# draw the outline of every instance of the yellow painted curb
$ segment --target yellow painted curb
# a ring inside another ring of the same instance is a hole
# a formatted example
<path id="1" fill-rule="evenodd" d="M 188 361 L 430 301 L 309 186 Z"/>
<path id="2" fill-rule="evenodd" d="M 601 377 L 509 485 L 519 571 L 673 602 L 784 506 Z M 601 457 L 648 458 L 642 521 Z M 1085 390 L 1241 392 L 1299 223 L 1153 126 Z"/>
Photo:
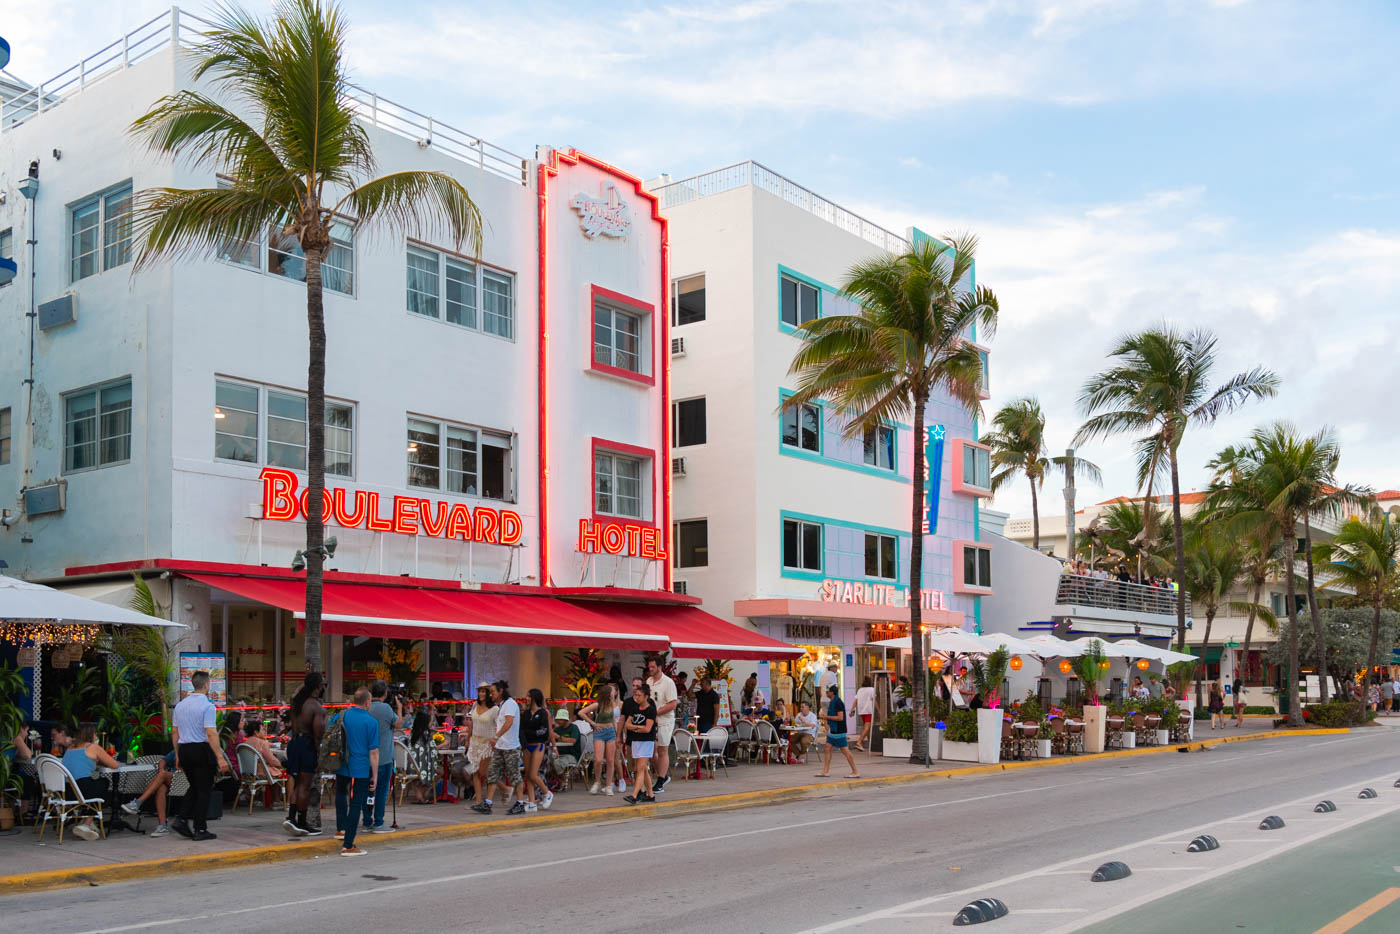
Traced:
<path id="1" fill-rule="evenodd" d="M 570 813 L 543 813 L 521 821 L 498 820 L 402 830 L 391 835 L 367 835 L 356 843 L 370 849 L 405 841 L 462 839 L 551 828 L 622 821 L 640 817 L 672 816 L 749 806 L 774 805 L 821 794 L 999 773 L 1031 768 L 1062 766 L 1105 759 L 1169 752 L 1183 747 L 1196 750 L 1224 744 L 1279 737 L 1348 734 L 1348 728 L 1279 730 L 1154 747 L 945 769 L 724 794 L 623 808 L 595 809 Z M 0 896 L 84 885 L 96 885 L 186 874 L 247 865 L 259 865 L 311 857 L 338 858 L 339 842 L 331 837 L 162 859 L 101 865 L 0 876 Z"/>

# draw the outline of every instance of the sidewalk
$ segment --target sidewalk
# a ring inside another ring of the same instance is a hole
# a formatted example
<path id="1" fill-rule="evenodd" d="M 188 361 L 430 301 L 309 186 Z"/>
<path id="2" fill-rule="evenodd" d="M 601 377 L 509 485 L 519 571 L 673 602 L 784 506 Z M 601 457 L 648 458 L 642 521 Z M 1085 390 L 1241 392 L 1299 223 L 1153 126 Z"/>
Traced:
<path id="1" fill-rule="evenodd" d="M 676 775 L 654 805 L 630 806 L 619 797 L 589 796 L 586 784 L 556 795 L 550 811 L 509 817 L 499 800 L 491 817 L 474 814 L 464 803 L 417 806 L 406 803 L 397 809 L 398 833 L 360 835 L 356 842 L 371 846 L 525 830 L 538 827 L 628 819 L 663 812 L 755 806 L 858 787 L 959 776 L 974 777 L 1011 768 L 1049 766 L 1166 751 L 1175 747 L 1118 751 L 1090 757 L 1065 757 L 990 765 L 936 760 L 930 770 L 904 761 L 855 753 L 862 781 L 845 781 L 845 761 L 838 755 L 833 759 L 831 779 L 818 779 L 819 759 L 814 755 L 810 765 L 736 764 L 715 779 L 685 780 Z M 40 887 L 91 882 L 82 872 L 91 868 L 113 882 L 108 870 L 120 866 L 130 870 L 125 879 L 287 859 L 329 856 L 335 853 L 333 800 L 322 809 L 324 837 L 291 839 L 281 827 L 284 809 L 267 810 L 258 803 L 249 816 L 246 801 L 237 812 L 225 811 L 223 818 L 210 824 L 218 840 L 197 844 L 174 833 L 158 839 L 127 832 L 112 833 L 107 840 L 84 841 L 65 832 L 64 843 L 58 845 L 52 823 L 40 843 L 30 827 L 0 838 L 0 894 L 29 886 L 15 877 L 47 874 Z M 1195 742 L 1221 742 L 1272 734 L 1268 721 L 1246 721 L 1244 729 L 1197 730 Z M 143 831 L 155 827 L 154 816 L 144 816 Z"/>

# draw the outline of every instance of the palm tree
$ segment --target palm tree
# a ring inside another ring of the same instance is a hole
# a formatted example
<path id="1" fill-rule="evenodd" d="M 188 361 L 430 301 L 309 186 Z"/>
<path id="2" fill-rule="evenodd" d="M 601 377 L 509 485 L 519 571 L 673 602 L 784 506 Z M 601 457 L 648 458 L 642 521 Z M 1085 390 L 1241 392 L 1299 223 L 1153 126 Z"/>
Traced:
<path id="1" fill-rule="evenodd" d="M 1190 425 L 1208 425 L 1250 399 L 1274 396 L 1279 379 L 1263 367 L 1234 375 L 1212 390 L 1209 378 L 1216 359 L 1216 337 L 1205 329 L 1183 333 L 1168 325 L 1126 335 L 1110 354 L 1117 362 L 1085 382 L 1078 402 L 1087 419 L 1076 436 L 1076 443 L 1123 433 L 1138 434 L 1139 478 L 1146 486 L 1146 495 L 1150 500 L 1152 481 L 1165 466 L 1170 476 L 1175 547 L 1175 578 L 1179 583 L 1185 575 L 1185 550 L 1181 512 L 1178 450 Z M 1185 588 L 1177 587 L 1177 650 L 1183 650 L 1186 641 Z"/>
<path id="2" fill-rule="evenodd" d="M 1088 560 L 1091 565 L 1101 563 L 1111 566 L 1117 562 L 1124 562 L 1138 569 L 1145 569 L 1154 574 L 1165 572 L 1171 565 L 1168 542 L 1152 529 L 1161 530 L 1165 524 L 1162 510 L 1152 503 L 1121 499 L 1108 505 L 1087 526 L 1078 543 L 1079 556 Z"/>
<path id="3" fill-rule="evenodd" d="M 1376 666 L 1382 611 L 1389 591 L 1400 582 L 1400 527 L 1390 521 L 1389 516 L 1374 510 L 1365 519 L 1353 518 L 1346 522 L 1332 541 L 1315 546 L 1316 558 L 1328 578 L 1354 589 L 1358 596 L 1369 600 L 1373 611 L 1373 619 L 1366 665 L 1366 678 L 1368 682 Z"/>
<path id="4" fill-rule="evenodd" d="M 1179 585 L 1187 591 L 1197 609 L 1204 611 L 1206 624 L 1202 638 L 1202 657 L 1198 666 L 1195 687 L 1195 702 L 1197 707 L 1202 706 L 1202 686 L 1206 669 L 1204 649 L 1208 646 L 1214 620 L 1223 606 L 1234 608 L 1237 604 L 1227 599 L 1235 585 L 1244 574 L 1246 566 L 1245 549 L 1238 538 L 1232 536 L 1221 526 L 1197 520 L 1189 524 L 1186 531 L 1189 548 L 1185 573 Z"/>
<path id="5" fill-rule="evenodd" d="M 958 286 L 973 270 L 977 241 L 973 235 L 965 235 L 940 242 L 926 241 L 899 255 L 883 254 L 855 265 L 848 274 L 842 293 L 862 306 L 857 314 L 817 318 L 798 329 L 804 341 L 790 367 L 798 379 L 798 389 L 784 404 L 787 409 L 826 398 L 852 417 L 844 431 L 851 437 L 888 421 L 912 418 L 914 429 L 909 578 L 910 637 L 914 671 L 924 671 L 921 612 L 923 536 L 926 467 L 924 453 L 926 407 L 937 390 L 976 414 L 980 409 L 981 360 L 978 351 L 964 336 L 978 326 L 987 337 L 995 332 L 999 307 L 994 294 L 983 285 L 971 291 Z M 927 761 L 927 704 L 925 678 L 916 679 L 922 688 L 914 692 L 913 762 Z"/>
<path id="6" fill-rule="evenodd" d="M 1049 457 L 1045 437 L 1045 416 L 1037 400 L 1033 398 L 1015 399 L 1001 408 L 992 419 L 993 430 L 983 435 L 980 441 L 991 448 L 991 488 L 994 493 L 1020 474 L 1030 482 L 1033 526 L 1033 548 L 1038 551 L 1040 534 L 1038 510 L 1038 492 L 1047 473 L 1056 469 L 1063 470 L 1068 459 L 1064 456 Z M 1074 457 L 1074 466 L 1083 478 L 1097 485 L 1103 484 L 1098 466 L 1081 457 Z"/>
<path id="7" fill-rule="evenodd" d="M 377 229 L 396 235 L 444 228 L 458 249 L 480 250 L 481 222 L 478 209 L 461 183 L 442 172 L 406 171 L 375 177 L 376 163 L 368 135 L 347 96 L 349 80 L 343 59 L 346 23 L 338 7 L 315 0 L 282 0 L 266 24 L 238 8 L 223 9 L 218 23 L 191 53 L 194 81 L 208 79 L 219 98 L 189 89 L 162 98 L 132 124 L 131 133 L 156 153 L 220 175 L 227 183 L 201 189 L 157 188 L 140 192 L 133 216 L 138 271 L 163 260 L 207 256 L 236 244 L 256 243 L 264 232 L 275 231 L 304 252 L 309 351 L 307 381 L 307 492 L 310 508 L 306 526 L 306 669 L 319 671 L 324 542 L 323 503 L 325 430 L 324 401 L 326 347 L 322 265 L 331 244 L 331 226 L 337 219 L 352 218 L 361 234 Z"/>

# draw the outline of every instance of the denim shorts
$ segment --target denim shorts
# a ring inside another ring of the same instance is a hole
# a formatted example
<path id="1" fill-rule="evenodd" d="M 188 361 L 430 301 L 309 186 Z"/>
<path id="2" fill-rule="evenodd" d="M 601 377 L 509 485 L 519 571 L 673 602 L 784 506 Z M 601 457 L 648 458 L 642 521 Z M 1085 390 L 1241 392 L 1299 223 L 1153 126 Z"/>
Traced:
<path id="1" fill-rule="evenodd" d="M 617 737 L 615 726 L 598 726 L 593 733 L 593 741 L 605 743 L 615 741 Z"/>
<path id="2" fill-rule="evenodd" d="M 826 743 L 834 748 L 846 748 L 848 744 L 848 738 L 846 733 L 834 734 L 828 733 L 826 739 Z"/>
<path id="3" fill-rule="evenodd" d="M 631 745 L 632 755 L 634 759 L 648 759 L 653 756 L 655 748 L 655 741 L 646 741 L 634 740 Z"/>

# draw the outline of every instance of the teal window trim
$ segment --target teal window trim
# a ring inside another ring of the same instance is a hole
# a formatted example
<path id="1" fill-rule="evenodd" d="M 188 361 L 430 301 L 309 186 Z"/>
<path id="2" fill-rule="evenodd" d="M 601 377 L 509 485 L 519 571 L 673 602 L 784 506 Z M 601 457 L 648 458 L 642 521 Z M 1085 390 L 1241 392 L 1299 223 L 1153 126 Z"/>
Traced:
<path id="1" fill-rule="evenodd" d="M 798 335 L 798 328 L 783 321 L 782 316 L 782 281 L 785 277 L 817 288 L 818 294 L 817 319 L 823 318 L 824 293 L 835 295 L 839 290 L 828 284 L 780 264 L 778 264 L 778 309 L 779 313 L 777 318 L 779 329 L 783 334 Z"/>
<path id="2" fill-rule="evenodd" d="M 781 517 L 785 519 L 791 519 L 850 529 L 855 531 L 876 533 L 890 535 L 905 539 L 910 539 L 909 531 L 855 522 L 828 517 L 786 510 L 781 510 Z"/>
<path id="3" fill-rule="evenodd" d="M 785 578 L 819 582 L 825 579 L 826 524 L 820 517 L 808 516 L 784 511 L 780 513 L 779 530 L 779 548 L 780 576 Z M 788 520 L 817 524 L 821 531 L 821 541 L 819 550 L 821 569 L 817 571 L 789 567 L 784 563 L 783 548 L 784 527 Z"/>
<path id="4" fill-rule="evenodd" d="M 872 576 L 867 574 L 862 575 L 864 579 L 868 580 L 888 583 L 892 582 L 897 584 L 904 579 L 901 573 L 902 568 L 901 551 L 901 540 L 897 534 L 867 528 L 863 530 L 866 535 L 893 537 L 895 541 L 893 576 L 889 577 Z"/>
<path id="5" fill-rule="evenodd" d="M 890 422 L 884 422 L 885 426 L 895 428 L 895 469 L 880 468 L 862 463 L 852 463 L 833 458 L 826 454 L 826 404 L 820 401 L 811 403 L 819 408 L 821 415 L 821 423 L 819 427 L 819 452 L 812 452 L 800 447 L 784 444 L 782 437 L 782 417 L 781 406 L 795 391 L 779 387 L 779 409 L 778 442 L 780 455 L 791 457 L 905 484 L 912 484 L 912 478 L 899 468 L 900 443 L 898 429 L 905 426 Z"/>
<path id="6" fill-rule="evenodd" d="M 841 579 L 858 580 L 874 583 L 898 583 L 903 580 L 904 563 L 902 557 L 902 547 L 911 537 L 909 532 L 891 528 L 847 521 L 828 517 L 785 510 L 780 510 L 779 525 L 780 576 L 789 579 L 820 582 L 828 578 L 825 568 L 826 534 L 828 527 L 844 528 L 862 533 L 861 546 L 863 555 L 864 533 L 886 535 L 896 538 L 895 561 L 895 578 L 874 577 L 862 574 L 857 577 Z M 782 542 L 783 526 L 786 519 L 820 525 L 822 532 L 822 571 L 818 572 L 786 567 L 782 562 Z"/>

